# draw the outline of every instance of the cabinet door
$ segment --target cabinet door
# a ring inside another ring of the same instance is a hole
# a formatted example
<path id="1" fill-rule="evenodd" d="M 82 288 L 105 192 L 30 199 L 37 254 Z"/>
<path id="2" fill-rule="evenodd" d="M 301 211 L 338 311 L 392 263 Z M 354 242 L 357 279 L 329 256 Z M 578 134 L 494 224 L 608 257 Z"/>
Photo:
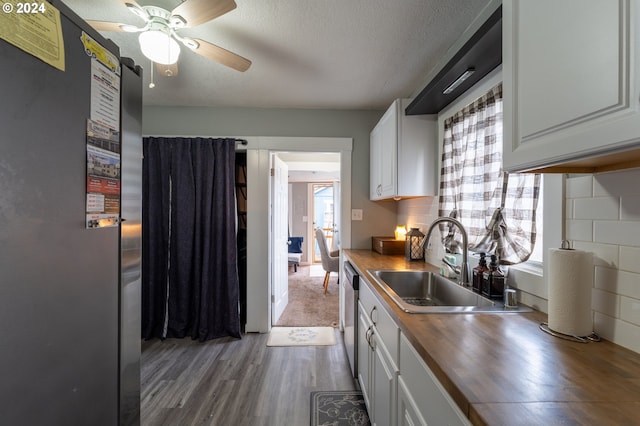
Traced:
<path id="1" fill-rule="evenodd" d="M 396 418 L 394 409 L 396 397 L 396 370 L 384 346 L 374 333 L 373 340 L 373 364 L 372 368 L 373 378 L 373 416 L 372 424 L 375 426 L 392 426 L 396 424 Z"/>
<path id="2" fill-rule="evenodd" d="M 640 3 L 630 0 L 505 0 L 503 4 L 504 166 L 509 171 L 528 170 L 610 153 L 636 146 L 640 143 L 640 30 Z"/>
<path id="3" fill-rule="evenodd" d="M 400 377 L 403 381 L 406 392 L 414 402 L 412 407 L 418 411 L 427 424 L 469 426 L 470 422 L 429 368 L 404 335 L 401 335 L 400 352 Z"/>
<path id="4" fill-rule="evenodd" d="M 398 389 L 397 426 L 427 426 L 426 422 L 423 418 L 418 407 L 407 389 L 402 376 L 400 376 L 397 383 Z"/>
<path id="5" fill-rule="evenodd" d="M 358 305 L 358 335 L 357 339 L 358 351 L 358 379 L 368 411 L 372 413 L 372 401 L 370 397 L 372 389 L 371 365 L 372 351 L 368 341 L 372 329 L 372 325 L 365 310 L 359 302 Z"/>
<path id="6" fill-rule="evenodd" d="M 385 113 L 371 133 L 370 142 L 370 198 L 375 200 L 393 197 L 396 193 L 397 183 L 397 156 L 398 128 L 397 105 L 395 101 Z"/>
<path id="7" fill-rule="evenodd" d="M 381 198 L 388 198 L 397 195 L 397 157 L 398 135 L 398 118 L 395 101 L 394 103 L 385 114 L 380 121 L 380 145 L 379 149 L 381 160 L 380 178 L 381 190 Z"/>
<path id="8" fill-rule="evenodd" d="M 370 199 L 373 200 L 380 199 L 382 196 L 381 172 L 382 166 L 382 152 L 381 154 L 382 145 L 381 130 L 379 126 L 376 126 L 372 131 L 370 137 Z"/>

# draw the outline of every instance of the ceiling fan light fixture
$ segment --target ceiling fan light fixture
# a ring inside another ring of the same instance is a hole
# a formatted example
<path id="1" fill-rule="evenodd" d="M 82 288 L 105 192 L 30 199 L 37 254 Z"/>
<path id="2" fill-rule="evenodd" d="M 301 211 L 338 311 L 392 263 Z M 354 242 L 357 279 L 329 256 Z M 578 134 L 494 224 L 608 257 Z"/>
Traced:
<path id="1" fill-rule="evenodd" d="M 152 61 L 160 64 L 169 65 L 177 62 L 180 52 L 180 45 L 170 35 L 163 31 L 157 30 L 149 30 L 151 31 L 142 32 L 139 36 L 140 47 L 143 54 Z"/>

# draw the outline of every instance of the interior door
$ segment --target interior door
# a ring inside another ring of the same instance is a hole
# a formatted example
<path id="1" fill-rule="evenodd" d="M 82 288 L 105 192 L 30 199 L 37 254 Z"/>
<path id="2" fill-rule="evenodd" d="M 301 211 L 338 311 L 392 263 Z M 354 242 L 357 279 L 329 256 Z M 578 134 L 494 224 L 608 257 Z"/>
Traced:
<path id="1" fill-rule="evenodd" d="M 341 190 L 340 181 L 333 182 L 333 213 L 334 217 L 333 230 L 333 249 L 338 250 L 341 246 L 340 239 L 340 223 L 341 219 L 340 215 L 341 209 L 340 201 L 341 195 Z"/>
<path id="2" fill-rule="evenodd" d="M 288 224 L 288 166 L 276 155 L 272 155 L 272 257 L 273 261 L 272 268 L 272 325 L 276 324 L 278 320 L 288 303 L 288 262 L 287 258 Z"/>

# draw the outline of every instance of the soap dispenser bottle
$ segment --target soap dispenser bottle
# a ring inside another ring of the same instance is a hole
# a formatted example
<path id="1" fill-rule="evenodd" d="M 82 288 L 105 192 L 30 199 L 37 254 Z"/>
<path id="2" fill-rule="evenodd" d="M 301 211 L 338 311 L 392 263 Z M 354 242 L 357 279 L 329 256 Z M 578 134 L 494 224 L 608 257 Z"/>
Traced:
<path id="1" fill-rule="evenodd" d="M 472 274 L 472 290 L 477 293 L 482 293 L 482 289 L 483 277 L 484 272 L 489 270 L 488 265 L 487 267 L 486 257 L 485 253 L 480 253 L 480 257 L 479 264 L 473 269 Z"/>
<path id="2" fill-rule="evenodd" d="M 495 254 L 491 256 L 491 262 L 489 266 L 489 270 L 483 273 L 483 285 L 482 294 L 487 297 L 494 299 L 503 298 L 505 286 L 505 276 L 498 264 L 497 257 Z"/>

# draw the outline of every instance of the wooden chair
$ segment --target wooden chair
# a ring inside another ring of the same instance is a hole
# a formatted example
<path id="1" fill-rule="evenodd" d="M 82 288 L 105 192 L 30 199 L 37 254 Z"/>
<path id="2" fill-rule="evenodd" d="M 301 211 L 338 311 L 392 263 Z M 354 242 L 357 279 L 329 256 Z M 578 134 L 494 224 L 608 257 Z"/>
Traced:
<path id="1" fill-rule="evenodd" d="M 325 295 L 327 292 L 330 275 L 331 272 L 339 273 L 339 251 L 330 252 L 327 244 L 326 237 L 321 228 L 316 228 L 316 238 L 320 250 L 322 266 L 325 272 L 324 283 L 323 281 L 324 293 Z"/>

